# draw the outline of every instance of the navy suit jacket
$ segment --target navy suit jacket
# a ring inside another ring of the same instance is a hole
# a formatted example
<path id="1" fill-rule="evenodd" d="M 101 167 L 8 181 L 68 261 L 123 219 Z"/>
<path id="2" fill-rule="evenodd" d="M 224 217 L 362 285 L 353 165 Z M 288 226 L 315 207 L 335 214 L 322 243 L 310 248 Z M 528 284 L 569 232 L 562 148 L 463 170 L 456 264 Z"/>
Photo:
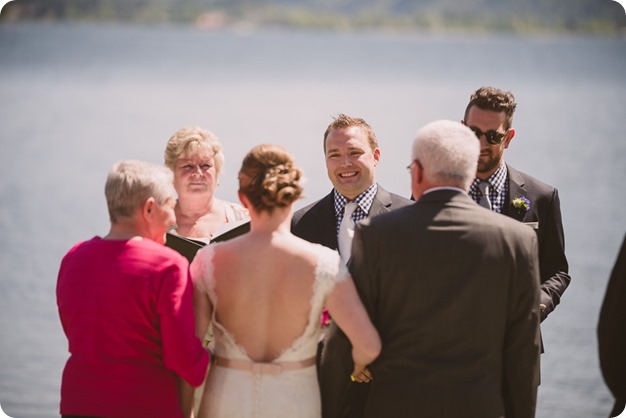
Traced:
<path id="1" fill-rule="evenodd" d="M 541 291 L 540 302 L 546 306 L 542 314 L 542 321 L 556 308 L 571 279 L 568 273 L 568 264 L 564 248 L 564 236 L 560 206 L 560 202 L 557 189 L 540 181 L 533 177 L 519 171 L 507 164 L 508 173 L 509 191 L 501 214 L 505 215 L 532 226 L 538 237 Z M 530 207 L 528 211 L 516 210 L 511 202 L 518 197 L 526 197 L 530 202 Z"/>

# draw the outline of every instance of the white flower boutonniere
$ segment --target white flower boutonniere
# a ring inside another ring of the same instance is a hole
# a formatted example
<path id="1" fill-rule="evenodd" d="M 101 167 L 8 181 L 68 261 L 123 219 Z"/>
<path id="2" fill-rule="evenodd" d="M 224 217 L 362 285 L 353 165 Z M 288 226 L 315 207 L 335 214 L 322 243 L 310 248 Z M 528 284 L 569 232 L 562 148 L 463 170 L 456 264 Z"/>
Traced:
<path id="1" fill-rule="evenodd" d="M 511 203 L 513 207 L 518 213 L 522 213 L 522 212 L 526 213 L 530 208 L 531 203 L 530 200 L 523 196 L 514 199 Z"/>

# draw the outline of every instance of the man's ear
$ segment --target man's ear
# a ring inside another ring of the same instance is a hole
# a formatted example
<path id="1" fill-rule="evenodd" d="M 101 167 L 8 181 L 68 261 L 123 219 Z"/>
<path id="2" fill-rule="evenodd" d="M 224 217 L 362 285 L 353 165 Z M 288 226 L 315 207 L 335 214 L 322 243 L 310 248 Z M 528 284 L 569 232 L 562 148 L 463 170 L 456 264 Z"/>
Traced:
<path id="1" fill-rule="evenodd" d="M 421 163 L 420 163 L 416 161 L 414 165 L 415 165 L 415 169 L 414 171 L 416 178 L 417 184 L 421 184 L 424 180 L 424 171 L 422 166 Z"/>
<path id="2" fill-rule="evenodd" d="M 379 162 L 380 156 L 380 150 L 379 148 L 375 148 L 373 154 L 374 162 L 374 166 L 377 166 Z"/>
<path id="3" fill-rule="evenodd" d="M 412 200 L 417 200 L 421 197 L 423 189 L 422 184 L 424 179 L 424 175 L 423 170 L 420 164 L 419 165 L 416 161 L 411 165 L 415 166 L 410 170 L 411 178 L 411 194 Z"/>
<path id="4" fill-rule="evenodd" d="M 510 143 L 515 135 L 515 130 L 512 128 L 510 128 L 507 133 L 504 140 L 504 148 L 506 149 L 508 148 Z"/>

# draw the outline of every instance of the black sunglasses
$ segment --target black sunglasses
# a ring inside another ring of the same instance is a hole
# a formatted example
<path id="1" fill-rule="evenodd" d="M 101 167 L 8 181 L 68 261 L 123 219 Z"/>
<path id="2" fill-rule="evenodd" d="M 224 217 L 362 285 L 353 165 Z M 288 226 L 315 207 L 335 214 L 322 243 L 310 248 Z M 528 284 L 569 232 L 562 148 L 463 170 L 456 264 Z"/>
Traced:
<path id="1" fill-rule="evenodd" d="M 479 140 L 482 135 L 484 135 L 487 141 L 491 145 L 497 145 L 501 143 L 505 137 L 508 131 L 504 133 L 499 132 L 492 130 L 485 132 L 481 131 L 479 128 L 468 126 L 474 133 Z"/>

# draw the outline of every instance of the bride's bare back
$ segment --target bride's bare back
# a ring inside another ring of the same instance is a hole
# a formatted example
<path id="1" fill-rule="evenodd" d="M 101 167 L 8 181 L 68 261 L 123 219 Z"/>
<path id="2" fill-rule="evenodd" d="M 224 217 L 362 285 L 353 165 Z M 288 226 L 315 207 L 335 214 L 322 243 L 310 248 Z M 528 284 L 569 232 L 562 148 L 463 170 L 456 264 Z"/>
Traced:
<path id="1" fill-rule="evenodd" d="M 238 240 L 228 242 L 215 248 L 213 263 L 217 304 L 216 308 L 216 320 L 227 330 L 253 361 L 260 362 L 268 362 L 278 357 L 285 349 L 290 348 L 294 341 L 303 334 L 309 319 L 317 259 L 317 254 L 310 249 L 313 245 L 289 234 L 274 233 L 270 238 L 263 234 L 258 236 L 253 233 Z"/>

